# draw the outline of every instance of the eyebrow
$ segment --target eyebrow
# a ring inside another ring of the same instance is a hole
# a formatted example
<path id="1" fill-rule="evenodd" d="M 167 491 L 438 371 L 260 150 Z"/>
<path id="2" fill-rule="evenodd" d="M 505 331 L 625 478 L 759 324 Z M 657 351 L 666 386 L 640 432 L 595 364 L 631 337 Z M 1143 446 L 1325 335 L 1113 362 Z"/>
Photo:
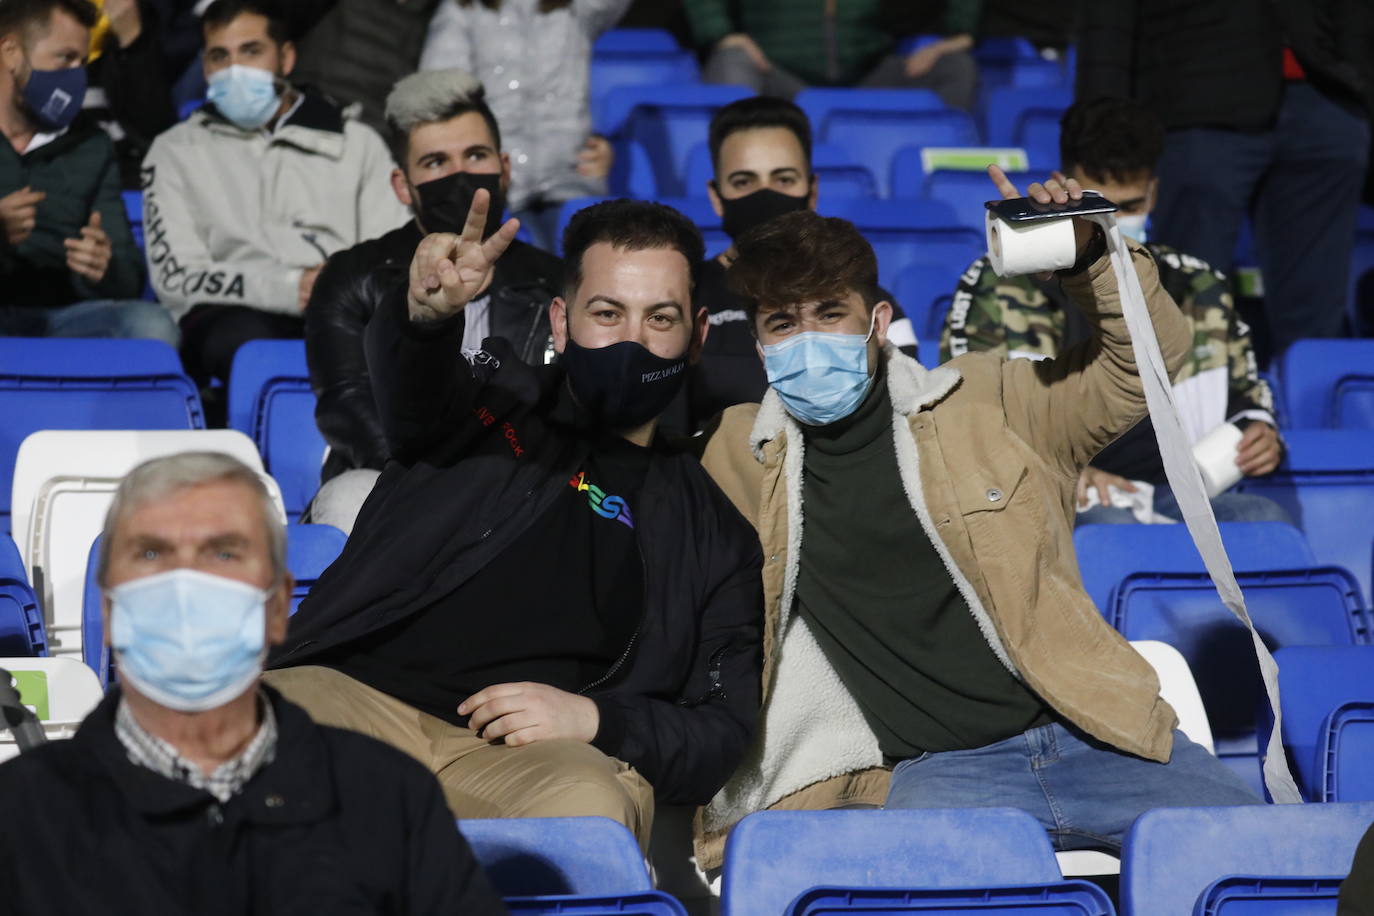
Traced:
<path id="1" fill-rule="evenodd" d="M 681 304 L 675 300 L 665 300 L 646 307 L 645 312 L 655 312 L 663 310 L 675 310 L 680 315 L 685 314 L 685 310 Z M 627 311 L 629 307 L 624 303 L 606 294 L 596 294 L 587 300 L 586 307 L 590 308 L 593 304 L 599 301 Z"/>
<path id="2" fill-rule="evenodd" d="M 741 169 L 729 173 L 726 177 L 726 181 L 733 181 L 739 178 L 758 178 L 758 173 L 752 170 Z"/>

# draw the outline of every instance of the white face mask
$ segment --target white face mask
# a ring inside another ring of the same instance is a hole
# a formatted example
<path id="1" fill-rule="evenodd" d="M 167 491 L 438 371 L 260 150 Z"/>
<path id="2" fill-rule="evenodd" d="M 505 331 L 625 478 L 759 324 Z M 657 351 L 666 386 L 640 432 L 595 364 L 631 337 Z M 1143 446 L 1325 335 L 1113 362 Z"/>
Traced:
<path id="1" fill-rule="evenodd" d="M 1139 214 L 1117 215 L 1117 224 L 1122 234 L 1139 242 L 1146 242 L 1146 225 L 1148 218 L 1148 213 Z"/>

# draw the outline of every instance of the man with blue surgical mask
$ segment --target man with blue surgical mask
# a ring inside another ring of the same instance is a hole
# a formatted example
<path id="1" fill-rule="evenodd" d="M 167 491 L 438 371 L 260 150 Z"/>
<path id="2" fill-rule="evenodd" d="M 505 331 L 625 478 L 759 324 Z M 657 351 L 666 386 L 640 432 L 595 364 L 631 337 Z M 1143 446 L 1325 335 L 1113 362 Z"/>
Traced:
<path id="1" fill-rule="evenodd" d="M 4 0 L 0 5 L 0 128 L 6 141 L 0 144 L 0 335 L 47 337 L 146 337 L 177 344 L 177 330 L 166 310 L 155 303 L 138 301 L 143 284 L 142 259 L 130 231 L 120 194 L 119 171 L 111 142 L 93 119 L 80 113 L 86 90 L 85 60 L 97 11 L 87 0 Z"/>
<path id="2" fill-rule="evenodd" d="M 456 829 L 433 778 L 408 757 L 364 736 L 316 725 L 303 711 L 258 682 L 268 647 L 285 639 L 293 581 L 285 566 L 285 531 L 276 505 L 256 473 L 229 455 L 195 451 L 152 460 L 134 469 L 118 488 L 103 530 L 97 577 L 104 594 L 103 618 L 120 679 L 70 740 L 45 744 L 0 768 L 0 802 L 6 813 L 0 844 L 6 913 L 313 913 L 504 913 Z M 80 878 L 72 877 L 72 861 L 84 862 Z"/>
<path id="3" fill-rule="evenodd" d="M 1145 413 L 1145 402 L 1102 229 L 1075 220 L 1078 261 L 1059 278 L 1092 327 L 1091 339 L 1047 362 L 971 354 L 929 371 L 885 341 L 890 309 L 875 292 L 877 271 L 872 249 L 851 223 L 804 212 L 781 217 L 740 238 L 730 280 L 746 299 L 771 389 L 761 404 L 728 409 L 704 449 L 703 464 L 741 510 L 755 522 L 764 548 L 765 632 L 775 634 L 764 662 L 765 702 L 757 747 L 703 814 L 699 863 L 710 868 L 724 836 L 738 819 L 761 807 L 822 808 L 866 803 L 897 808 L 1013 806 L 1036 815 L 1060 849 L 1088 846 L 1118 849 L 1133 818 L 1151 807 L 1256 803 L 1238 776 L 1182 734 L 1151 667 L 1105 621 L 1081 586 L 1072 541 L 1074 480 L 1089 459 Z M 1192 346 L 1188 324 L 1160 284 L 1150 254 L 1131 242 L 1131 254 L 1166 363 L 1176 372 Z M 1044 204 L 1082 197 L 1077 181 L 1031 185 L 1029 196 Z M 1002 197 L 1021 196 L 999 169 L 989 169 Z"/>
<path id="4" fill-rule="evenodd" d="M 321 267 L 329 255 L 396 228 L 410 216 L 390 189 L 391 158 L 381 136 L 327 99 L 288 82 L 296 60 L 280 9 L 274 0 L 215 0 L 201 16 L 208 104 L 156 139 L 144 162 L 145 234 L 153 289 L 182 325 L 184 362 L 196 380 L 227 379 L 237 347 L 252 339 L 302 337 L 304 314 Z"/>

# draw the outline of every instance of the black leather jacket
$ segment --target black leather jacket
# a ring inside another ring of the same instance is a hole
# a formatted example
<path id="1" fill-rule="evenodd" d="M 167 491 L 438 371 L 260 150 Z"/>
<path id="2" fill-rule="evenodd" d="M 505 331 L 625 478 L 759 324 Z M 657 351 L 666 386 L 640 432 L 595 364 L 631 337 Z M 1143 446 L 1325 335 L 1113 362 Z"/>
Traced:
<path id="1" fill-rule="evenodd" d="M 396 230 L 332 255 L 319 275 L 305 314 L 305 342 L 312 388 L 317 397 L 316 422 L 331 449 L 321 477 L 324 481 L 354 467 L 381 470 L 390 454 L 377 410 L 363 345 L 364 332 L 385 292 L 407 271 L 414 252 L 423 236 L 412 220 Z M 523 361 L 542 366 L 551 348 L 547 306 L 553 297 L 561 293 L 562 265 L 559 258 L 516 240 L 497 263 L 490 292 L 490 335 L 507 339 Z"/>

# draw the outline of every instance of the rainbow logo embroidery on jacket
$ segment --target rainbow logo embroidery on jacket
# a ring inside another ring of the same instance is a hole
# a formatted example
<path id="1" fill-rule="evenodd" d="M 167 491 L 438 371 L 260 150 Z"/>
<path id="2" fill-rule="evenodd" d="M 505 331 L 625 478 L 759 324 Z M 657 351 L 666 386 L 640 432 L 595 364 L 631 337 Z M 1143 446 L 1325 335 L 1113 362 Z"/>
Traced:
<path id="1" fill-rule="evenodd" d="M 633 529 L 634 525 L 628 505 L 623 497 L 607 494 L 599 487 L 589 482 L 585 472 L 578 472 L 569 480 L 569 485 L 578 491 L 587 493 L 590 507 L 595 513 L 605 518 L 618 521 Z"/>

